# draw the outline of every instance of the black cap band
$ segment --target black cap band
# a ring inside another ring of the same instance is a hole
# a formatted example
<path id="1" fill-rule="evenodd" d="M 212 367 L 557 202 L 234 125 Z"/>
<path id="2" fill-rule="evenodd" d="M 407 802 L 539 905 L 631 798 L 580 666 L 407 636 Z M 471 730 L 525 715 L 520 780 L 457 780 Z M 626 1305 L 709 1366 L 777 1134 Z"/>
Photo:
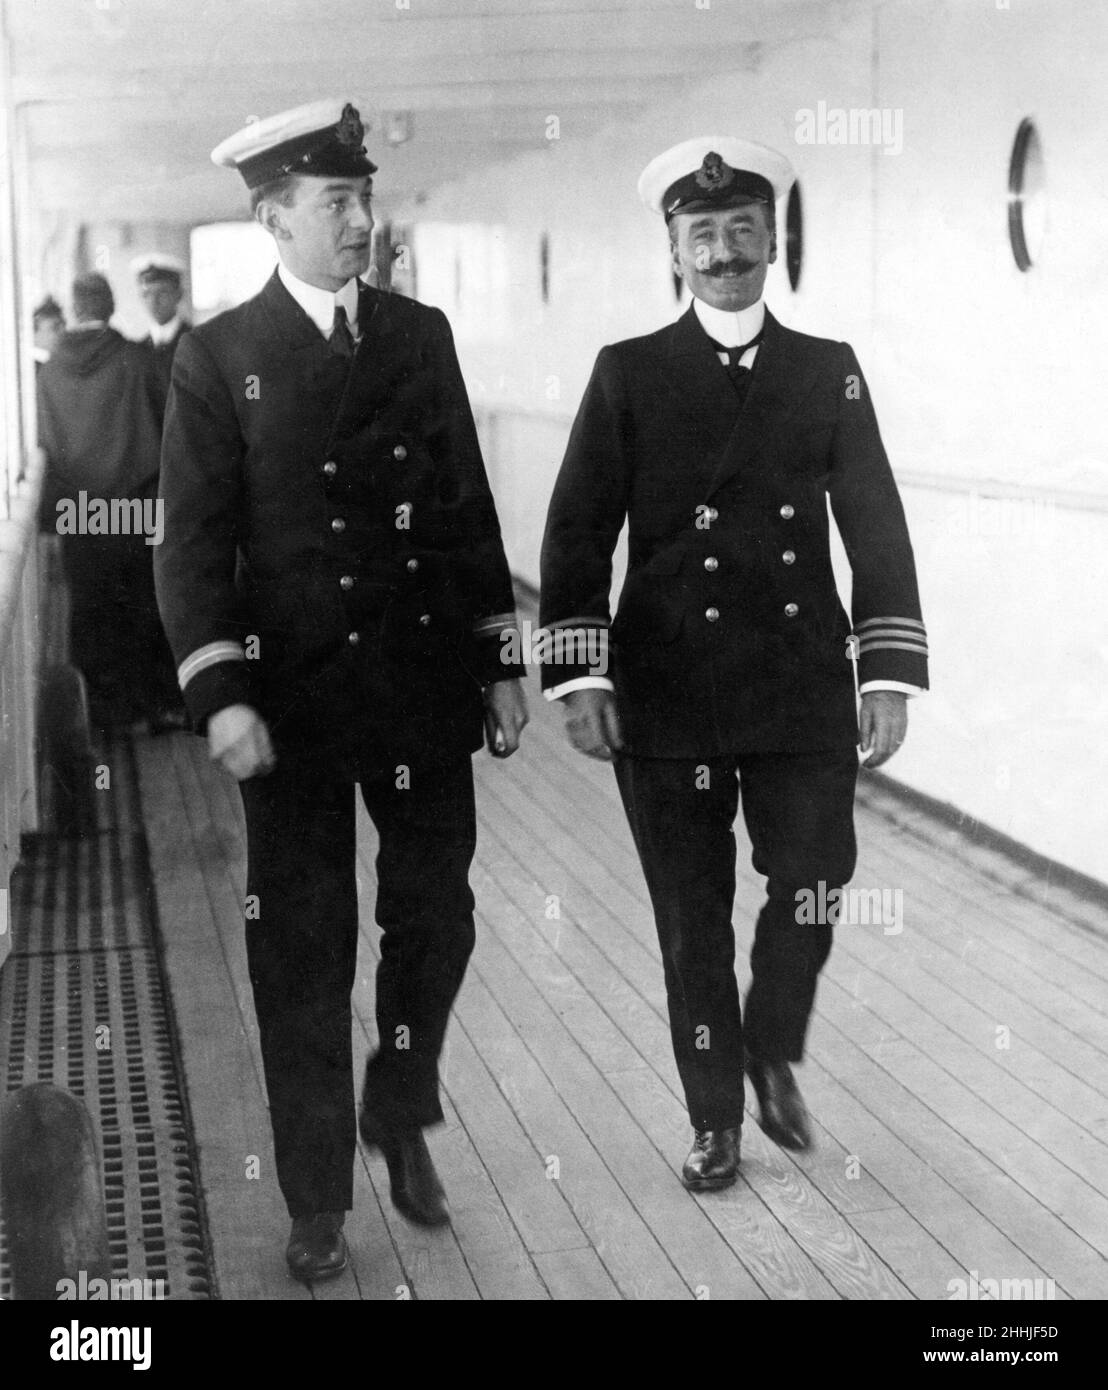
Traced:
<path id="1" fill-rule="evenodd" d="M 237 166 L 249 189 L 253 190 L 267 183 L 291 174 L 328 177 L 361 177 L 374 174 L 378 167 L 368 159 L 363 143 L 364 127 L 356 109 L 348 103 L 336 125 L 296 137 L 241 162 Z"/>
<path id="2" fill-rule="evenodd" d="M 716 152 L 708 152 L 700 168 L 682 177 L 669 186 L 662 198 L 662 206 L 667 222 L 674 213 L 725 209 L 752 201 L 774 203 L 774 190 L 768 179 L 752 171 L 731 168 Z"/>

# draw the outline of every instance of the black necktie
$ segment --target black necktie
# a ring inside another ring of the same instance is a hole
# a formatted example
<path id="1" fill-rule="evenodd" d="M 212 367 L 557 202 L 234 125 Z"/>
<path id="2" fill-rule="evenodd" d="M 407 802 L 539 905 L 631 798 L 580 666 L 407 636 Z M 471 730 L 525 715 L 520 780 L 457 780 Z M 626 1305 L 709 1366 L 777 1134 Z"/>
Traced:
<path id="1" fill-rule="evenodd" d="M 334 324 L 330 342 L 331 352 L 337 355 L 348 358 L 352 356 L 355 348 L 354 341 L 349 328 L 345 309 L 342 305 L 336 304 L 334 312 Z"/>
<path id="2" fill-rule="evenodd" d="M 739 366 L 740 359 L 746 351 L 760 343 L 764 333 L 764 327 L 749 342 L 731 348 L 725 347 L 714 340 L 708 339 L 716 353 L 727 354 L 726 372 L 739 394 L 744 395 L 749 383 L 751 368 Z"/>

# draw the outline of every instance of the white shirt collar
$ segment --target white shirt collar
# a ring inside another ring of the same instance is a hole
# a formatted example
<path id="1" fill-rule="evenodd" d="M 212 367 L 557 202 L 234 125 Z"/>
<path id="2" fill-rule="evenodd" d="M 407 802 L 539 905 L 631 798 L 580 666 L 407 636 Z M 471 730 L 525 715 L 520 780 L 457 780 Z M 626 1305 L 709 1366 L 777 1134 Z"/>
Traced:
<path id="1" fill-rule="evenodd" d="M 339 304 L 345 309 L 352 336 L 357 337 L 358 279 L 354 276 L 336 293 L 308 284 L 294 275 L 282 262 L 278 267 L 278 275 L 287 290 L 313 321 L 323 336 L 329 339 L 333 330 L 335 305 Z"/>
<path id="2" fill-rule="evenodd" d="M 150 330 L 150 336 L 152 343 L 156 346 L 162 346 L 168 344 L 181 327 L 182 321 L 180 314 L 176 313 L 171 319 L 164 324 L 160 324 L 151 321 Z"/>
<path id="3" fill-rule="evenodd" d="M 756 336 L 763 328 L 765 316 L 764 300 L 760 299 L 745 309 L 737 311 L 724 311 L 709 305 L 698 298 L 694 298 L 693 304 L 694 312 L 710 338 L 727 348 L 736 347 Z"/>

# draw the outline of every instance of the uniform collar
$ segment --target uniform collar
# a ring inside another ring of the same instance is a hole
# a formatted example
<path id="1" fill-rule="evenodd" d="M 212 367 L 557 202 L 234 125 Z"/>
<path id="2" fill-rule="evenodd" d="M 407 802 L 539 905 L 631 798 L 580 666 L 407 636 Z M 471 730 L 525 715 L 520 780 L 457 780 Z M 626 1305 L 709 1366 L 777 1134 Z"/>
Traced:
<path id="1" fill-rule="evenodd" d="M 693 309 L 700 323 L 710 338 L 725 348 L 735 347 L 747 342 L 761 332 L 765 319 L 765 304 L 761 298 L 747 308 L 737 311 L 724 311 L 709 305 L 698 298 L 693 299 Z"/>
<path id="2" fill-rule="evenodd" d="M 335 305 L 340 305 L 345 309 L 352 336 L 358 337 L 358 279 L 354 276 L 336 293 L 308 284 L 294 275 L 284 264 L 280 262 L 277 272 L 284 286 L 324 336 L 329 339 L 333 329 Z"/>
<path id="3" fill-rule="evenodd" d="M 164 346 L 171 342 L 182 326 L 182 318 L 178 312 L 171 319 L 164 324 L 159 324 L 151 321 L 150 330 L 150 337 L 154 346 Z"/>

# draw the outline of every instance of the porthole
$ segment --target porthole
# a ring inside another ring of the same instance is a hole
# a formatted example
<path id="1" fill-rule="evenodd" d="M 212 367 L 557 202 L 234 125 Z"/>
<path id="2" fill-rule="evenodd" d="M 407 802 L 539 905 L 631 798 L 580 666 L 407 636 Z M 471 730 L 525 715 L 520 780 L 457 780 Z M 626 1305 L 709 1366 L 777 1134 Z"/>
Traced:
<path id="1" fill-rule="evenodd" d="M 795 181 L 790 189 L 787 200 L 785 222 L 785 251 L 786 267 L 791 288 L 796 293 L 800 282 L 803 257 L 803 218 L 802 199 L 799 181 Z"/>
<path id="2" fill-rule="evenodd" d="M 1041 143 L 1036 126 L 1029 117 L 1020 122 L 1013 144 L 1008 172 L 1008 228 L 1010 244 L 1017 268 L 1026 273 L 1039 260 L 1045 232 L 1046 208 L 1045 168 Z"/>

